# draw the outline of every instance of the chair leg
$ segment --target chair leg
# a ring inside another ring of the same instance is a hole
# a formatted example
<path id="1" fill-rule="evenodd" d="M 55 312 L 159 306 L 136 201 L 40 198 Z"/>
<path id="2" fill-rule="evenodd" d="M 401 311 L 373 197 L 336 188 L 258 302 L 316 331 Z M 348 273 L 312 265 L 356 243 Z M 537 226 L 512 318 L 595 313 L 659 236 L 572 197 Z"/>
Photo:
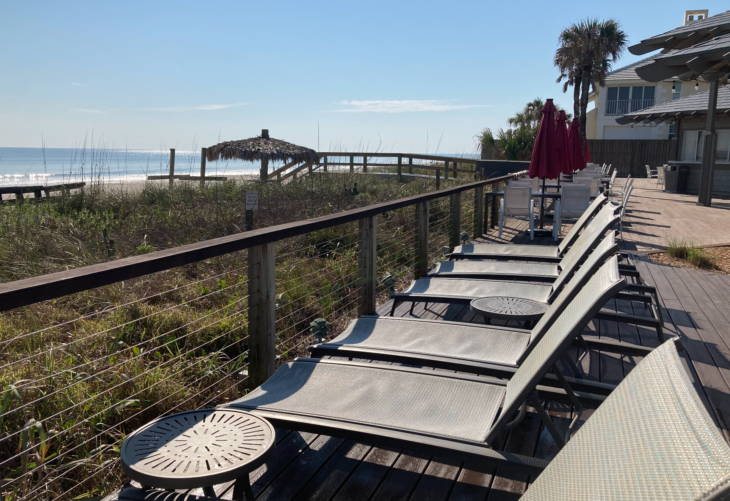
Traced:
<path id="1" fill-rule="evenodd" d="M 500 210 L 499 223 L 498 238 L 500 238 L 501 240 L 502 234 L 503 225 L 504 211 L 504 197 L 500 202 Z"/>
<path id="2" fill-rule="evenodd" d="M 530 211 L 529 219 L 530 239 L 531 241 L 534 240 L 534 214 Z"/>

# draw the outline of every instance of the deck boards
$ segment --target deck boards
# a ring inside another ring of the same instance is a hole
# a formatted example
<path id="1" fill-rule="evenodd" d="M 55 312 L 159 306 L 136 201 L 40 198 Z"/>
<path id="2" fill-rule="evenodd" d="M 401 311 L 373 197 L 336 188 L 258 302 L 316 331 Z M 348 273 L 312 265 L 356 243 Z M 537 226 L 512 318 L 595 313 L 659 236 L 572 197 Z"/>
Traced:
<path id="1" fill-rule="evenodd" d="M 390 450 L 323 435 L 277 430 L 277 451 L 270 460 L 251 475 L 256 500 L 336 500 L 341 501 L 378 500 L 489 501 L 518 499 L 532 480 L 526 477 L 517 480 L 500 477 L 499 472 L 452 460 L 408 451 Z M 638 256 L 637 267 L 646 282 L 658 288 L 668 336 L 678 334 L 686 350 L 682 355 L 702 400 L 726 439 L 730 441 L 730 301 L 730 276 L 660 265 Z M 631 226 L 624 229 L 624 248 L 638 251 L 659 243 L 646 237 L 665 214 L 654 214 L 666 204 L 690 205 L 687 201 L 674 201 L 665 196 L 646 204 L 652 194 L 650 186 L 635 191 L 637 202 L 632 205 Z M 499 437 L 496 448 L 547 459 L 554 457 L 558 448 L 535 412 L 528 408 L 527 416 L 519 426 Z M 615 384 L 619 383 L 641 359 L 592 351 L 579 361 L 575 349 L 570 354 L 585 372 L 588 379 Z M 452 320 L 482 324 L 482 319 L 472 314 L 467 306 L 430 302 L 398 305 L 393 316 Z M 659 344 L 654 329 L 606 321 L 593 320 L 584 333 L 650 346 Z M 525 222 L 509 220 L 500 240 L 493 229 L 479 241 L 511 243 L 554 244 L 548 236 L 529 242 Z M 547 406 L 552 420 L 560 430 L 566 430 L 576 410 L 563 404 L 548 401 Z M 604 309 L 639 315 L 651 315 L 642 303 L 611 299 Z M 231 499 L 231 485 L 221 485 L 216 490 L 225 499 Z M 378 307 L 378 315 L 390 315 L 391 303 Z M 588 409 L 580 416 L 583 423 L 593 411 Z M 730 242 L 730 229 L 722 228 L 728 233 L 726 242 Z M 674 227 L 690 224 L 682 221 Z"/>

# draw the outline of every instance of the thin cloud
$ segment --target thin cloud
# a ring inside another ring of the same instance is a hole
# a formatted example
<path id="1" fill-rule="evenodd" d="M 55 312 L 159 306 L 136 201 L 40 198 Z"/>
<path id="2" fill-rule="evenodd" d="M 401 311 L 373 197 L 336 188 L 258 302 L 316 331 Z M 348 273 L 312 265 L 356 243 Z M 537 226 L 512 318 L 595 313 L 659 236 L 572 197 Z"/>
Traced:
<path id="1" fill-rule="evenodd" d="M 106 112 L 102 110 L 94 109 L 71 109 L 70 111 L 85 113 L 94 114 L 105 114 Z"/>
<path id="2" fill-rule="evenodd" d="M 231 104 L 215 104 L 196 106 L 176 106 L 170 107 L 148 108 L 143 108 L 144 111 L 173 112 L 202 111 L 218 110 L 247 105 L 249 103 L 233 103 Z"/>
<path id="3" fill-rule="evenodd" d="M 453 104 L 449 101 L 443 100 L 365 100 L 361 101 L 355 100 L 349 101 L 342 101 L 337 104 L 346 107 L 338 110 L 333 110 L 334 112 L 353 113 L 361 113 L 365 112 L 376 113 L 396 113 L 419 112 L 439 112 L 459 110 L 483 107 L 488 105 L 462 104 Z"/>
<path id="4" fill-rule="evenodd" d="M 72 81 L 71 85 L 75 86 L 79 86 L 84 87 L 87 85 L 84 84 L 73 82 Z"/>

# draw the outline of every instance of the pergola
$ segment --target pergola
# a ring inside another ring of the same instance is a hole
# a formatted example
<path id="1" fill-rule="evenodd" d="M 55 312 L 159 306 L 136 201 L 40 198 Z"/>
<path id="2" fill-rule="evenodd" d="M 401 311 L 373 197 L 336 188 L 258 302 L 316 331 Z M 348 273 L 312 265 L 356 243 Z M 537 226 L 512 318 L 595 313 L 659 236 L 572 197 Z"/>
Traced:
<path id="1" fill-rule="evenodd" d="M 261 135 L 256 137 L 242 140 L 224 142 L 207 148 L 205 154 L 208 161 L 214 161 L 220 159 L 238 159 L 253 162 L 257 160 L 261 161 L 260 179 L 264 182 L 268 180 L 268 166 L 270 159 L 285 162 L 290 161 L 298 163 L 317 163 L 318 155 L 314 150 L 270 137 L 268 129 L 263 129 Z"/>
<path id="2" fill-rule="evenodd" d="M 647 81 L 657 82 L 674 77 L 684 81 L 693 80 L 702 80 L 710 83 L 710 88 L 707 94 L 707 115 L 703 158 L 700 176 L 698 204 L 707 206 L 711 205 L 712 200 L 717 134 L 715 129 L 719 86 L 727 84 L 730 71 L 730 11 L 728 11 L 651 38 L 629 48 L 630 52 L 637 55 L 643 54 L 652 50 L 664 49 L 664 53 L 656 58 L 650 64 L 635 68 L 639 77 Z M 618 123 L 630 123 L 635 114 L 630 114 L 617 120 Z"/>

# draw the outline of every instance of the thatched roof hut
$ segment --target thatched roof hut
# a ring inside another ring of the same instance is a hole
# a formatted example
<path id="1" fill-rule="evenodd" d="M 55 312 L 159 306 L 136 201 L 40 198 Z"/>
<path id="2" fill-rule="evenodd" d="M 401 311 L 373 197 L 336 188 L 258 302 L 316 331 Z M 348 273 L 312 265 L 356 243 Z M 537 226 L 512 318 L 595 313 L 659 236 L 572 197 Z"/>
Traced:
<path id="1" fill-rule="evenodd" d="M 225 142 L 206 148 L 206 157 L 208 161 L 214 161 L 220 159 L 239 159 L 252 162 L 259 160 L 262 164 L 262 180 L 264 168 L 268 169 L 268 160 L 304 162 L 318 163 L 318 153 L 312 149 L 300 146 L 281 140 L 270 138 L 268 130 L 263 129 L 261 136 L 242 140 Z"/>

